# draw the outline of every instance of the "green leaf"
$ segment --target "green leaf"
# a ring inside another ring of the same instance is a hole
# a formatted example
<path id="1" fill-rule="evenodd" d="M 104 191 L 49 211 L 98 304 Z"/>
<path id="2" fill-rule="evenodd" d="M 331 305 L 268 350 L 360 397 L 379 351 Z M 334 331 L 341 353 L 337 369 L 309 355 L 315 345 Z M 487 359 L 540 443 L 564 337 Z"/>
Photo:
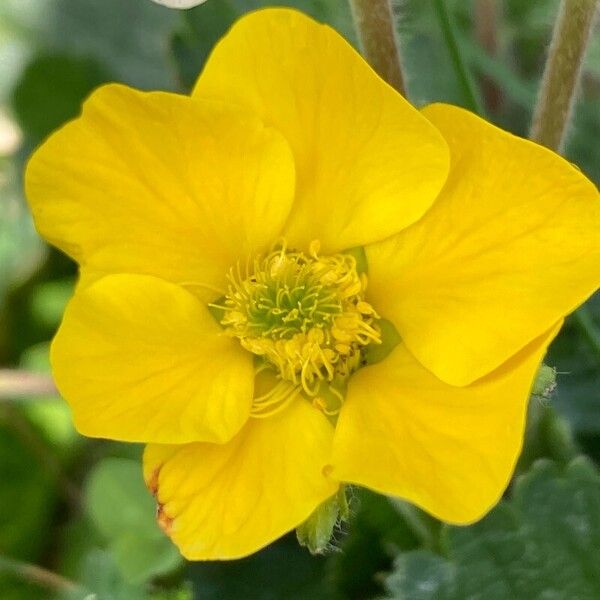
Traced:
<path id="1" fill-rule="evenodd" d="M 156 527 L 154 518 L 155 512 L 155 503 L 144 485 L 141 472 L 141 466 L 134 461 L 116 458 L 109 458 L 98 463 L 88 478 L 85 489 L 86 506 L 90 516 L 101 534 L 108 539 L 116 539 L 126 531 L 141 532 L 154 531 Z"/>
<path id="2" fill-rule="evenodd" d="M 191 90 L 213 46 L 227 30 L 239 15 L 239 11 L 227 0 L 222 0 L 218 2 L 209 2 L 182 13 L 183 27 L 172 36 L 170 46 L 176 64 L 178 77 L 182 88 L 186 90 Z"/>
<path id="3" fill-rule="evenodd" d="M 559 415 L 551 404 L 552 398 L 547 398 L 533 394 L 529 402 L 525 436 L 523 448 L 515 472 L 521 474 L 529 470 L 534 462 L 542 458 L 550 459 L 564 466 L 577 456 L 579 452 L 570 427 L 567 421 Z"/>
<path id="4" fill-rule="evenodd" d="M 589 343 L 585 336 L 572 319 L 569 319 L 558 337 L 551 346 L 545 361 L 557 369 L 557 393 L 552 404 L 567 418 L 576 433 L 588 435 L 600 434 L 600 358 Z M 596 324 L 600 327 L 600 294 L 596 294 L 586 305 Z"/>
<path id="5" fill-rule="evenodd" d="M 176 65 L 178 79 L 181 87 L 187 91 L 191 90 L 215 43 L 222 37 L 237 18 L 247 12 L 272 5 L 272 3 L 265 0 L 220 0 L 206 3 L 181 13 L 183 24 L 181 28 L 173 34 L 170 43 L 170 49 Z M 278 6 L 287 6 L 299 9 L 319 20 L 332 25 L 352 42 L 354 38 L 354 32 L 351 21 L 349 8 L 340 10 L 340 6 L 327 0 L 298 0 L 278 2 Z"/>
<path id="6" fill-rule="evenodd" d="M 16 159 L 0 160 L 0 311 L 2 311 L 5 297 L 12 285 L 20 283 L 27 279 L 38 266 L 44 255 L 43 246 L 35 230 L 27 208 L 21 196 L 20 184 L 21 174 L 17 168 Z M 0 344 L 3 336 L 10 326 L 4 315 L 0 315 Z"/>
<path id="7" fill-rule="evenodd" d="M 369 598 L 382 593 L 380 574 L 391 569 L 393 556 L 400 550 L 411 550 L 418 547 L 419 541 L 412 529 L 387 498 L 364 489 L 354 488 L 350 505 L 352 514 L 347 533 L 339 542 L 341 551 L 330 555 L 328 569 L 336 590 L 341 598 Z"/>
<path id="8" fill-rule="evenodd" d="M 14 90 L 12 102 L 16 117 L 31 145 L 36 145 L 52 131 L 79 113 L 82 102 L 91 90 L 111 78 L 94 59 L 62 55 L 42 55 L 34 58 L 25 69 Z M 43 110 L 40 109 L 40 98 L 44 99 Z"/>
<path id="9" fill-rule="evenodd" d="M 111 80 L 123 82 L 135 87 L 145 89 L 165 89 L 174 87 L 166 45 L 166 38 L 177 22 L 178 12 L 161 7 L 147 0 L 51 0 L 52 7 L 47 10 L 37 10 L 37 14 L 44 15 L 36 30 L 36 43 L 41 44 L 55 52 L 73 55 L 94 57 L 111 75 Z"/>
<path id="10" fill-rule="evenodd" d="M 80 582 L 85 591 L 83 595 L 79 592 L 64 595 L 65 600 L 121 600 L 148 600 L 148 595 L 143 586 L 130 583 L 123 579 L 121 572 L 113 557 L 110 553 L 99 549 L 94 549 L 87 554 L 84 560 Z"/>
<path id="11" fill-rule="evenodd" d="M 152 600 L 194 600 L 192 588 L 188 581 L 182 587 L 178 589 L 164 590 L 153 592 L 150 598 Z"/>
<path id="12" fill-rule="evenodd" d="M 176 547 L 163 536 L 158 537 L 153 531 L 145 534 L 135 532 L 127 532 L 116 538 L 111 548 L 114 557 L 126 580 L 135 583 L 141 583 L 149 580 L 155 576 L 172 572 L 180 566 L 182 562 L 181 556 Z"/>
<path id="13" fill-rule="evenodd" d="M 34 583 L 25 581 L 19 577 L 12 575 L 0 573 L 0 597 L 3 600 L 28 600 L 39 597 L 40 587 Z"/>
<path id="14" fill-rule="evenodd" d="M 238 600 L 242 599 L 261 600 L 330 600 L 335 597 L 331 588 L 331 583 L 326 576 L 326 559 L 322 556 L 313 556 L 304 549 L 299 546 L 295 536 L 289 535 L 258 552 L 244 559 L 229 561 L 193 562 L 189 564 L 188 573 L 194 585 L 194 598 L 205 600 Z"/>
<path id="15" fill-rule="evenodd" d="M 0 417 L 0 553 L 16 558 L 27 560 L 35 560 L 48 541 L 38 533 L 49 528 L 56 502 L 56 492 L 52 476 L 44 469 L 36 455 L 13 429 L 2 422 Z"/>
<path id="16" fill-rule="evenodd" d="M 89 551 L 102 549 L 103 544 L 103 540 L 88 515 L 82 512 L 69 520 L 61 529 L 61 536 L 67 543 L 63 544 L 61 551 L 60 560 L 56 567 L 57 571 L 73 581 L 80 581 L 83 570 L 84 571 Z"/>
<path id="17" fill-rule="evenodd" d="M 394 571 L 387 581 L 390 598 L 428 600 L 466 600 L 484 598 L 488 600 L 541 600 L 549 598 L 576 600 L 590 600 L 600 597 L 600 562 L 596 559 L 600 541 L 600 476 L 597 470 L 587 459 L 581 457 L 574 460 L 565 468 L 549 461 L 538 461 L 528 474 L 516 479 L 511 501 L 503 501 L 483 520 L 469 527 L 445 527 L 446 559 L 424 550 L 400 555 L 396 562 Z"/>
<path id="18" fill-rule="evenodd" d="M 425 550 L 417 550 L 402 556 L 395 563 L 394 573 L 387 580 L 387 585 L 396 598 L 400 598 L 408 600 L 439 600 L 450 598 L 449 594 L 451 589 L 455 586 L 453 565 L 443 558 Z"/>
<path id="19" fill-rule="evenodd" d="M 37 397 L 27 399 L 21 403 L 20 408 L 40 433 L 55 449 L 64 459 L 76 442 L 81 442 L 82 438 L 76 431 L 73 425 L 71 412 L 66 402 L 57 396 Z M 21 356 L 19 366 L 26 371 L 50 375 L 51 371 L 49 359 L 49 342 L 43 342 L 27 349 Z"/>
<path id="20" fill-rule="evenodd" d="M 525 80 L 500 58 L 490 56 L 487 51 L 478 44 L 469 36 L 465 35 L 461 41 L 465 54 L 478 72 L 488 77 L 498 85 L 504 94 L 508 97 L 517 105 L 529 111 L 536 101 L 537 87 L 534 82 Z"/>
<path id="21" fill-rule="evenodd" d="M 434 10 L 434 3 L 418 0 L 404 0 L 398 23 L 400 48 L 405 72 L 407 76 L 407 96 L 414 105 L 419 106 L 435 101 L 442 101 L 460 105 L 462 100 L 461 92 Z"/>
<path id="22" fill-rule="evenodd" d="M 89 477 L 85 490 L 86 508 L 99 533 L 105 538 L 121 572 L 128 582 L 139 583 L 172 571 L 180 565 L 182 561 L 178 551 L 160 530 L 155 519 L 155 503 L 144 484 L 139 463 L 133 460 L 117 458 L 108 458 L 99 463 Z"/>
<path id="23" fill-rule="evenodd" d="M 485 112 L 485 108 L 482 103 L 479 91 L 472 76 L 469 66 L 463 56 L 463 52 L 460 46 L 458 28 L 451 10 L 449 10 L 446 0 L 434 0 L 433 3 L 443 36 L 448 54 L 451 60 L 458 85 L 461 91 L 462 99 L 461 104 L 476 114 L 484 116 Z"/>
<path id="24" fill-rule="evenodd" d="M 61 279 L 43 282 L 35 286 L 31 293 L 31 314 L 36 323 L 43 327 L 54 331 L 60 323 L 67 303 L 70 298 L 73 294 L 75 283 L 74 278 L 65 278 Z"/>

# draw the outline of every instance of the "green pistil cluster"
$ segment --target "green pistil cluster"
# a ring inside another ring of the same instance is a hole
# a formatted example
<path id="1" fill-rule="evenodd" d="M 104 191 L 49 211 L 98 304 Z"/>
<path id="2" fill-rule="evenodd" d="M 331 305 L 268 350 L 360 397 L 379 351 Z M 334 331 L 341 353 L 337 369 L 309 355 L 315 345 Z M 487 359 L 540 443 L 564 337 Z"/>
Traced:
<path id="1" fill-rule="evenodd" d="M 364 299 L 366 276 L 357 274 L 355 257 L 345 254 L 319 256 L 319 244 L 313 241 L 307 253 L 288 250 L 284 245 L 261 259 L 256 259 L 244 274 L 239 267 L 229 273 L 229 289 L 222 307 L 224 314 L 221 322 L 229 334 L 237 337 L 245 348 L 264 359 L 264 363 L 274 368 L 281 380 L 289 382 L 298 387 L 318 404 L 331 393 L 331 386 L 342 387 L 350 374 L 359 367 L 361 348 L 373 342 L 380 343 L 380 333 L 375 321 L 380 317 Z"/>
<path id="2" fill-rule="evenodd" d="M 342 302 L 333 286 L 323 283 L 315 262 L 302 253 L 287 253 L 278 250 L 262 261 L 255 260 L 253 274 L 242 279 L 239 273 L 229 275 L 231 285 L 225 303 L 228 310 L 222 320 L 222 324 L 233 329 L 237 337 L 268 337 L 274 339 L 289 339 L 298 333 L 306 333 L 314 327 L 323 328 L 332 326 L 334 316 L 341 314 L 343 310 Z"/>

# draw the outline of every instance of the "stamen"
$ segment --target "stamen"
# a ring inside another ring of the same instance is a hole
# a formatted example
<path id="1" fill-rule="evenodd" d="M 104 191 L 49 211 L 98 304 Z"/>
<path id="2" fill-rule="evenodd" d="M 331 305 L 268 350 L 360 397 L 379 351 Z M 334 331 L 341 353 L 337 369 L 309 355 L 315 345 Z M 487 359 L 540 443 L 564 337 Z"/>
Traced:
<path id="1" fill-rule="evenodd" d="M 260 397 L 253 400 L 253 404 L 250 415 L 254 418 L 267 418 L 279 413 L 287 407 L 300 393 L 300 389 L 296 387 L 292 387 L 286 382 L 280 382 L 269 392 Z"/>
<path id="2" fill-rule="evenodd" d="M 268 392 L 254 399 L 252 416 L 263 418 L 279 412 L 300 394 L 313 399 L 313 404 L 330 416 L 336 415 L 343 401 L 345 385 L 348 378 L 361 365 L 361 350 L 368 345 L 381 343 L 381 334 L 377 322 L 380 317 L 364 297 L 367 280 L 364 273 L 357 274 L 355 258 L 347 253 L 320 257 L 320 245 L 318 241 L 311 242 L 308 253 L 288 249 L 284 241 L 264 258 L 246 260 L 245 269 L 238 263 L 228 273 L 228 289 L 223 302 L 209 305 L 224 312 L 220 321 L 229 335 L 239 338 L 242 346 L 260 358 L 257 373 L 269 368 L 273 370 L 280 381 Z"/>

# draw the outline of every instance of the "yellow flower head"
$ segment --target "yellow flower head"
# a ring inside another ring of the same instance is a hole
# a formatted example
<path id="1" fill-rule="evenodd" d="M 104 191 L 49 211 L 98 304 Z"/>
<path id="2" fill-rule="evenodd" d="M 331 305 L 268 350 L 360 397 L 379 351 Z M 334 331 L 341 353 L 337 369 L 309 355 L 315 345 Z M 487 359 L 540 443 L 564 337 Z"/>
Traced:
<path id="1" fill-rule="evenodd" d="M 600 206 L 597 189 L 574 167 L 550 151 L 502 131 L 466 111 L 440 103 L 418 111 L 379 78 L 337 33 L 292 10 L 269 9 L 242 17 L 216 47 L 191 97 L 106 85 L 92 94 L 80 117 L 51 136 L 32 157 L 26 175 L 27 193 L 40 234 L 79 262 L 82 277 L 52 346 L 51 359 L 58 387 L 72 408 L 77 427 L 85 435 L 148 443 L 144 458 L 146 481 L 158 500 L 160 522 L 188 559 L 223 559 L 248 555 L 302 523 L 346 481 L 405 498 L 444 520 L 460 524 L 476 520 L 494 505 L 507 485 L 522 442 L 525 410 L 531 384 L 546 349 L 567 314 L 590 295 L 600 282 Z"/>

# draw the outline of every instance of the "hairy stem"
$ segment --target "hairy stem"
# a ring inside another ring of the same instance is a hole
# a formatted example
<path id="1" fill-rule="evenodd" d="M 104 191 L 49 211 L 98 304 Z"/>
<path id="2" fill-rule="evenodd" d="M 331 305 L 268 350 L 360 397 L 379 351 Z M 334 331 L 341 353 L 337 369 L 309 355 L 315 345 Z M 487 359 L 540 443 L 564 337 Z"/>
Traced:
<path id="1" fill-rule="evenodd" d="M 77 584 L 65 578 L 42 567 L 28 563 L 23 562 L 0 555 L 0 572 L 9 573 L 22 579 L 40 586 L 57 592 L 70 593 L 75 592 L 81 589 Z"/>
<path id="2" fill-rule="evenodd" d="M 356 28 L 365 58 L 373 68 L 384 80 L 401 93 L 405 94 L 404 80 L 394 18 L 390 0 L 349 0 Z"/>
<path id="3" fill-rule="evenodd" d="M 530 137 L 533 140 L 553 150 L 560 152 L 563 148 L 578 90 L 586 48 L 591 35 L 595 14 L 599 4 L 599 0 L 562 0 L 556 22 L 534 114 Z M 600 332 L 587 308 L 583 305 L 573 315 L 574 324 L 580 329 L 596 353 L 600 356 Z"/>
<path id="4" fill-rule="evenodd" d="M 20 370 L 0 369 L 0 401 L 5 400 L 26 398 L 44 396 L 58 396 L 58 393 L 51 377 L 46 375 L 38 374 Z"/>
<path id="5" fill-rule="evenodd" d="M 498 53 L 498 29 L 501 16 L 502 6 L 497 0 L 476 0 L 474 6 L 474 20 L 475 34 L 480 46 L 485 50 L 488 56 L 495 57 Z M 487 75 L 481 75 L 481 87 L 486 107 L 491 113 L 497 112 L 503 101 L 502 91 L 495 81 Z"/>
<path id="6" fill-rule="evenodd" d="M 555 25 L 533 119 L 530 137 L 534 141 L 559 152 L 563 146 L 577 94 L 583 61 L 592 29 L 595 14 L 598 4 L 598 0 L 562 0 Z"/>

